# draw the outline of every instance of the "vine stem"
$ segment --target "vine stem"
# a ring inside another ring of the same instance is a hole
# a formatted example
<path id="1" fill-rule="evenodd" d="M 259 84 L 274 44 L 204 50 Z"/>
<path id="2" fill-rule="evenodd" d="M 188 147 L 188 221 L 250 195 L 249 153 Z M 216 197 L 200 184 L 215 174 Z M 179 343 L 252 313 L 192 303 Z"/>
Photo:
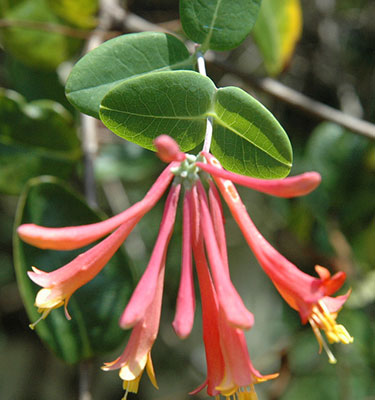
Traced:
<path id="1" fill-rule="evenodd" d="M 206 127 L 205 138 L 203 147 L 202 151 L 209 152 L 211 144 L 212 139 L 213 127 L 213 121 L 212 117 L 208 117 L 206 121 Z M 207 76 L 204 56 L 201 52 L 197 52 L 197 60 L 198 70 L 201 75 L 206 76 Z"/>

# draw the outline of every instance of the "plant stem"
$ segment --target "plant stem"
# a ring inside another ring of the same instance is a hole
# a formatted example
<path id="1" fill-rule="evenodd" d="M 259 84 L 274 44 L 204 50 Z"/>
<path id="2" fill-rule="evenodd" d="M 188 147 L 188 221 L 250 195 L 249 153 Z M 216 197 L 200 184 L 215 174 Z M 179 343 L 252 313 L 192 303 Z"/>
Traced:
<path id="1" fill-rule="evenodd" d="M 206 127 L 205 138 L 203 147 L 203 151 L 209 152 L 212 139 L 213 127 L 213 121 L 212 117 L 208 117 L 206 123 Z M 206 72 L 204 56 L 201 52 L 197 51 L 197 60 L 198 70 L 201 75 L 206 76 L 207 76 Z"/>

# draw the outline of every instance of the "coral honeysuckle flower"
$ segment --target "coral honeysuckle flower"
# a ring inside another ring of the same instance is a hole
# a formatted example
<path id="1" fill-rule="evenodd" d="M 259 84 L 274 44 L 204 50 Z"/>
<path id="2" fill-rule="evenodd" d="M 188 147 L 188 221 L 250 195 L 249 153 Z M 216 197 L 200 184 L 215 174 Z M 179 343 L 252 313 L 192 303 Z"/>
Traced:
<path id="1" fill-rule="evenodd" d="M 328 270 L 319 266 L 315 267 L 319 277 L 315 278 L 301 271 L 275 250 L 258 231 L 249 216 L 232 182 L 280 197 L 292 197 L 304 195 L 315 189 L 320 183 L 320 174 L 310 172 L 290 178 L 268 180 L 245 177 L 225 170 L 211 154 L 204 152 L 197 156 L 182 153 L 175 141 L 163 134 L 154 141 L 160 159 L 170 162 L 143 199 L 118 215 L 99 223 L 61 228 L 51 228 L 28 224 L 21 225 L 17 231 L 23 241 L 41 248 L 63 250 L 79 248 L 106 236 L 110 235 L 63 267 L 48 273 L 34 268 L 29 277 L 42 288 L 37 294 L 35 304 L 42 315 L 38 321 L 46 317 L 52 309 L 64 306 L 68 320 L 67 303 L 74 292 L 98 274 L 140 220 L 156 203 L 170 186 L 157 239 L 148 264 L 119 321 L 121 328 L 133 330 L 123 354 L 113 362 L 104 364 L 103 370 L 119 369 L 127 399 L 128 392 L 137 392 L 141 377 L 145 368 L 155 388 L 157 386 L 150 353 L 159 329 L 167 249 L 173 230 L 180 192 L 184 189 L 183 214 L 182 267 L 173 327 L 179 337 L 186 338 L 194 325 L 195 297 L 193 270 L 193 258 L 197 273 L 202 305 L 203 333 L 207 366 L 207 379 L 193 394 L 206 387 L 208 394 L 219 400 L 221 395 L 227 399 L 256 400 L 254 384 L 275 378 L 277 374 L 263 376 L 252 366 L 243 330 L 253 327 L 254 316 L 246 307 L 231 281 L 227 254 L 223 212 L 219 192 L 221 193 L 260 264 L 287 303 L 299 312 L 303 323 L 310 323 L 321 347 L 325 347 L 331 362 L 335 360 L 319 330 L 324 330 L 329 342 L 349 343 L 353 340 L 343 326 L 335 323 L 337 313 L 349 295 L 331 297 L 345 281 L 345 273 L 338 273 L 331 277 Z M 208 196 L 201 180 L 209 183 Z"/>
<path id="2" fill-rule="evenodd" d="M 332 277 L 327 269 L 320 266 L 315 267 L 320 278 L 313 277 L 303 272 L 290 262 L 268 243 L 255 226 L 247 212 L 232 181 L 221 177 L 229 178 L 230 174 L 215 173 L 211 168 L 211 173 L 245 238 L 264 270 L 270 278 L 281 295 L 291 307 L 299 312 L 303 323 L 310 322 L 321 348 L 324 347 L 331 363 L 335 364 L 336 360 L 320 333 L 320 329 L 324 331 L 329 342 L 341 342 L 346 344 L 351 343 L 353 339 L 342 325 L 337 324 L 335 320 L 338 312 L 349 296 L 350 291 L 345 295 L 334 298 L 329 297 L 343 285 L 346 277 L 344 272 L 338 272 Z M 207 162 L 216 169 L 221 169 L 220 164 L 213 156 L 206 154 Z"/>

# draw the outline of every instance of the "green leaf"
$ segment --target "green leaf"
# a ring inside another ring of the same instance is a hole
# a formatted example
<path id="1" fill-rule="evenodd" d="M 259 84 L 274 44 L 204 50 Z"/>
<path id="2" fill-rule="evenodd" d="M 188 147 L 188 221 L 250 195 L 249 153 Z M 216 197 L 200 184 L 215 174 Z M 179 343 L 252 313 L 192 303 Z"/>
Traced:
<path id="1" fill-rule="evenodd" d="M 40 69 L 53 70 L 62 62 L 71 57 L 77 50 L 81 42 L 80 40 L 69 38 L 61 34 L 53 32 L 46 32 L 39 29 L 32 29 L 24 27 L 15 27 L 3 28 L 1 33 L 2 42 L 6 51 L 10 52 L 13 56 L 29 66 Z M 47 5 L 46 0 L 27 0 L 7 9 L 4 13 L 4 18 L 11 21 L 13 20 L 37 23 L 56 24 L 61 24 L 60 20 Z"/>
<path id="2" fill-rule="evenodd" d="M 18 194 L 29 178 L 45 173 L 52 174 L 64 178 L 69 175 L 81 155 L 80 147 L 70 114 L 59 104 L 48 100 L 38 100 L 27 104 L 23 97 L 12 91 L 0 89 L 0 191 L 10 194 Z"/>
<path id="3" fill-rule="evenodd" d="M 122 251 L 118 251 L 99 275 L 72 295 L 68 308 L 73 320 L 68 321 L 65 317 L 62 308 L 53 310 L 50 315 L 36 326 L 36 331 L 40 337 L 54 353 L 70 364 L 105 352 L 113 349 L 121 343 L 126 335 L 118 326 L 118 320 L 130 296 L 133 285 L 133 281 L 128 262 Z M 48 226 L 63 226 L 92 223 L 100 220 L 97 214 L 89 208 L 81 197 L 66 187 L 64 183 L 52 177 L 41 177 L 32 179 L 21 196 L 18 206 L 15 224 L 16 229 L 21 223 L 33 223 Z M 38 249 L 22 242 L 14 232 L 14 251 L 16 274 L 20 292 L 31 321 L 36 321 L 39 315 L 34 304 L 35 295 L 40 288 L 28 278 L 27 271 L 34 265 L 41 269 L 49 272 L 69 262 L 85 250 L 65 251 L 55 251 Z"/>
<path id="4" fill-rule="evenodd" d="M 193 65 L 187 49 L 183 43 L 173 36 L 163 33 L 147 32 L 125 35 L 115 38 L 104 43 L 83 57 L 74 67 L 68 79 L 66 86 L 66 94 L 70 102 L 82 112 L 90 115 L 99 118 L 99 106 L 106 93 L 119 84 L 133 77 L 159 71 L 181 69 L 191 69 Z"/>
<path id="5" fill-rule="evenodd" d="M 277 120 L 264 106 L 244 91 L 236 87 L 218 88 L 215 99 L 215 121 L 211 151 L 219 160 L 226 169 L 245 175 L 268 179 L 284 177 L 289 173 L 292 163 L 292 149 L 287 135 Z"/>
<path id="6" fill-rule="evenodd" d="M 244 40 L 251 30 L 256 20 L 260 8 L 261 0 L 204 0 L 180 0 L 180 17 L 183 29 L 188 37 L 197 43 L 202 44 L 203 51 L 210 49 L 222 51 L 231 49 L 236 47 Z"/>
<path id="7" fill-rule="evenodd" d="M 104 98 L 100 107 L 100 116 L 104 124 L 116 134 L 147 149 L 154 150 L 153 141 L 159 134 L 168 134 L 177 141 L 182 151 L 188 151 L 192 149 L 203 140 L 206 127 L 206 120 L 212 104 L 212 99 L 216 91 L 215 85 L 210 79 L 192 71 L 170 71 L 150 74 L 145 75 L 128 80 L 112 89 Z"/>
<path id="8" fill-rule="evenodd" d="M 253 31 L 254 38 L 263 56 L 265 66 L 269 74 L 276 75 L 280 73 L 288 63 L 293 53 L 295 46 L 301 35 L 302 31 L 302 13 L 300 0 L 263 0 L 259 15 Z"/>

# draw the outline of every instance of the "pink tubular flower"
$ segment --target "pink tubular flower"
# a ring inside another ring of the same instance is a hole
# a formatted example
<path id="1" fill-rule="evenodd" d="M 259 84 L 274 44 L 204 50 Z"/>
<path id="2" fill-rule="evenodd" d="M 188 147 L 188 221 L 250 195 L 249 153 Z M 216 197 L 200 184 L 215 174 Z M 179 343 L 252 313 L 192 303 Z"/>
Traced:
<path id="1" fill-rule="evenodd" d="M 128 343 L 122 355 L 116 360 L 110 363 L 106 363 L 103 369 L 106 370 L 120 369 L 120 377 L 124 380 L 125 398 L 126 400 L 128 391 L 137 393 L 140 379 L 145 368 L 152 383 L 157 388 L 155 376 L 150 355 L 152 346 L 158 333 L 160 317 L 167 247 L 172 234 L 180 189 L 180 185 L 172 186 L 168 196 L 157 240 L 148 265 L 123 314 L 120 320 L 120 326 L 125 327 L 134 327 Z"/>
<path id="2" fill-rule="evenodd" d="M 112 362 L 105 363 L 102 369 L 106 371 L 120 369 L 119 373 L 120 377 L 123 381 L 123 387 L 125 391 L 125 395 L 123 399 L 127 398 L 128 392 L 137 393 L 140 380 L 145 368 L 153 385 L 158 388 L 151 357 L 151 350 L 157 336 L 159 328 L 162 298 L 164 277 L 164 268 L 162 268 L 157 279 L 157 288 L 154 296 L 143 317 L 134 327 L 126 347 L 122 355 Z"/>
<path id="3" fill-rule="evenodd" d="M 171 188 L 169 195 L 167 199 L 164 213 L 158 237 L 152 254 L 149 263 L 132 296 L 120 319 L 120 326 L 126 329 L 134 326 L 142 319 L 148 307 L 153 300 L 157 287 L 157 278 L 164 267 L 167 247 L 172 234 L 180 189 L 180 185 L 176 185 Z"/>
<path id="4" fill-rule="evenodd" d="M 210 154 L 206 152 L 200 153 L 207 159 L 208 164 L 201 162 L 197 162 L 196 165 L 203 170 L 212 175 L 256 190 L 265 193 L 275 196 L 287 198 L 306 195 L 316 189 L 321 181 L 321 177 L 319 173 L 315 172 L 308 172 L 297 176 L 280 179 L 275 179 L 271 180 L 261 179 L 244 176 L 224 170 L 216 159 Z"/>
<path id="5" fill-rule="evenodd" d="M 93 242 L 105 236 L 122 224 L 134 218 L 142 218 L 157 202 L 166 190 L 172 180 L 174 175 L 171 173 L 171 169 L 177 165 L 172 162 L 162 173 L 143 199 L 121 213 L 113 217 L 101 222 L 86 225 L 57 228 L 52 228 L 40 226 L 33 224 L 25 224 L 21 225 L 17 228 L 17 232 L 20 238 L 27 243 L 39 248 L 57 250 L 70 250 L 80 248 Z"/>
<path id="6" fill-rule="evenodd" d="M 183 232 L 182 255 L 181 277 L 176 306 L 176 312 L 174 320 L 172 324 L 177 335 L 181 338 L 186 338 L 190 333 L 192 329 L 194 321 L 195 302 L 194 286 L 192 264 L 192 250 L 191 245 L 192 236 L 191 215 L 189 201 L 189 193 L 184 197 L 183 210 Z"/>
<path id="7" fill-rule="evenodd" d="M 42 319 L 46 318 L 53 308 L 54 309 L 64 305 L 66 317 L 70 319 L 67 309 L 68 302 L 73 293 L 79 288 L 95 277 L 102 269 L 121 245 L 133 228 L 137 222 L 137 219 L 132 219 L 126 223 L 122 224 L 117 230 L 101 242 L 84 253 L 78 256 L 72 261 L 66 265 L 52 272 L 45 272 L 33 267 L 33 271 L 28 273 L 31 280 L 44 288 L 37 293 L 35 304 L 38 308 L 38 312 L 42 313 L 41 319 L 30 325 L 32 329 Z"/>
<path id="8" fill-rule="evenodd" d="M 203 331 L 207 364 L 207 378 L 204 383 L 195 390 L 193 394 L 198 392 L 207 386 L 207 393 L 211 396 L 215 396 L 218 400 L 220 395 L 230 398 L 244 399 L 257 399 L 253 384 L 275 378 L 278 374 L 263 376 L 254 368 L 250 359 L 243 330 L 229 324 L 223 309 L 219 303 L 217 293 L 209 271 L 208 265 L 205 255 L 202 234 L 198 233 L 193 241 L 193 249 L 201 295 L 202 305 Z M 203 225 L 207 223 L 207 219 L 202 218 L 202 209 L 199 203 L 205 200 L 200 189 L 199 196 L 194 186 L 189 199 L 194 221 Z M 223 225 L 222 216 L 214 224 L 221 230 L 218 225 Z M 218 216 L 213 209 L 212 216 L 214 220 Z M 227 261 L 223 259 L 223 264 L 227 265 Z"/>
<path id="9" fill-rule="evenodd" d="M 345 295 L 334 298 L 329 296 L 337 291 L 343 284 L 345 280 L 345 273 L 339 272 L 332 277 L 327 269 L 320 266 L 315 267 L 320 278 L 315 278 L 301 271 L 273 248 L 260 233 L 254 225 L 245 208 L 236 189 L 230 180 L 221 178 L 224 175 L 213 174 L 213 177 L 230 209 L 245 238 L 264 270 L 270 278 L 281 295 L 291 307 L 299 312 L 303 323 L 310 322 L 321 348 L 325 347 L 331 363 L 337 362 L 328 348 L 320 333 L 319 329 L 324 330 L 330 343 L 336 342 L 351 343 L 353 339 L 342 325 L 337 324 L 335 320 L 337 313 L 349 296 L 350 292 Z M 219 162 L 210 154 L 207 159 L 210 164 L 221 168 Z"/>

